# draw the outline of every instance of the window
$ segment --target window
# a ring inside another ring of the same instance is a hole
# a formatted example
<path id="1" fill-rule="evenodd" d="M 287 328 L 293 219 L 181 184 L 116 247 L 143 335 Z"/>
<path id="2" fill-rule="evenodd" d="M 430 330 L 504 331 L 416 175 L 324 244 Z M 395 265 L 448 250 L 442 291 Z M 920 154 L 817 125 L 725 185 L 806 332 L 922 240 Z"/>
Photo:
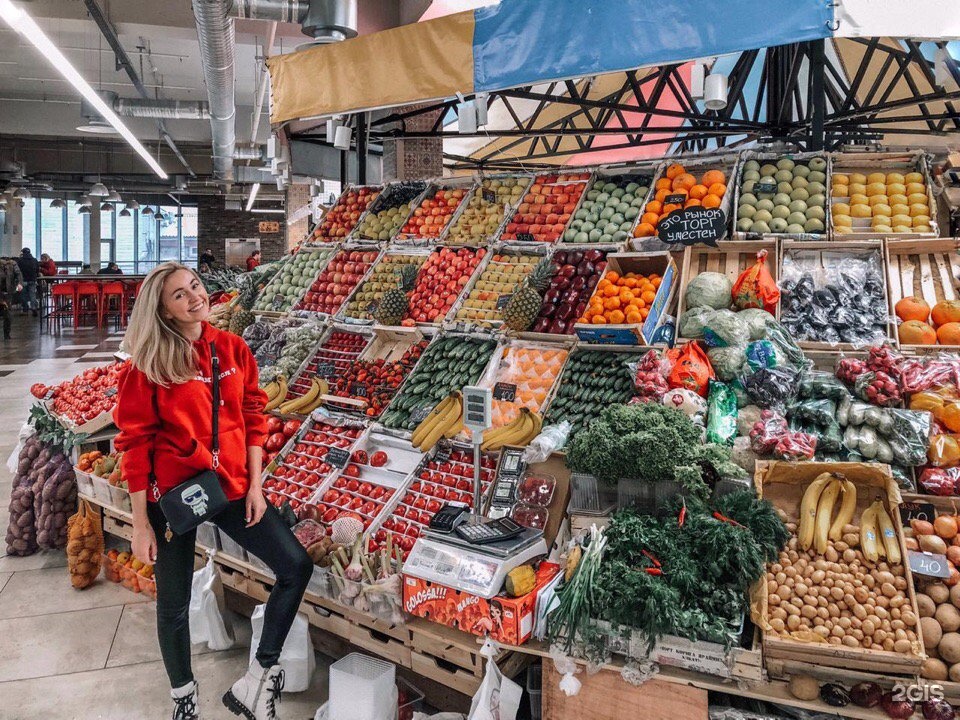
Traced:
<path id="1" fill-rule="evenodd" d="M 198 211 L 196 207 L 187 207 L 185 206 L 181 208 L 182 215 L 181 220 L 181 234 L 182 240 L 181 259 L 184 263 L 191 264 L 195 264 L 198 256 L 197 246 L 198 226 Z"/>
<path id="2" fill-rule="evenodd" d="M 158 234 L 157 221 L 155 215 L 144 215 L 142 210 L 137 222 L 137 273 L 147 273 L 155 266 L 158 255 Z"/>
<path id="3" fill-rule="evenodd" d="M 38 229 L 37 216 L 37 209 L 39 200 L 36 198 L 23 199 L 24 205 L 21 209 L 22 243 L 22 247 L 28 247 L 35 251 L 37 244 L 37 233 Z M 21 248 L 14 248 L 15 254 L 19 255 Z"/>
<path id="4" fill-rule="evenodd" d="M 135 272 L 136 222 L 135 215 L 136 211 L 131 211 L 131 216 L 124 216 L 118 213 L 116 219 L 116 234 L 114 248 L 116 261 L 126 274 Z"/>
<path id="5" fill-rule="evenodd" d="M 48 200 L 42 200 L 40 204 L 40 232 L 39 243 L 37 247 L 37 258 L 41 254 L 46 253 L 55 261 L 60 261 L 64 259 L 64 221 L 65 209 L 50 207 Z"/>
<path id="6" fill-rule="evenodd" d="M 159 259 L 163 261 L 180 259 L 180 225 L 179 206 L 161 206 L 162 218 L 159 222 L 160 232 L 159 246 L 160 250 Z"/>
<path id="7" fill-rule="evenodd" d="M 71 261 L 84 261 L 84 238 L 87 232 L 90 215 L 78 214 L 78 205 L 74 200 L 69 200 L 66 207 L 67 237 L 67 253 L 66 258 Z"/>

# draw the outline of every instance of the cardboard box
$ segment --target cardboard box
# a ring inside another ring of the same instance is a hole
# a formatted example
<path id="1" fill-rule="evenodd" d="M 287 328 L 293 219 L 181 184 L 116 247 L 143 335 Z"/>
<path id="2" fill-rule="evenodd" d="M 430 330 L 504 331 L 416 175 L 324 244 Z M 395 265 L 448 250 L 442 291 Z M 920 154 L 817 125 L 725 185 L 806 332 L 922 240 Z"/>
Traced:
<path id="1" fill-rule="evenodd" d="M 647 317 L 642 324 L 613 324 L 597 325 L 581 323 L 575 324 L 576 334 L 582 342 L 592 343 L 634 345 L 671 344 L 674 332 L 664 332 L 661 326 L 670 307 L 679 273 L 671 254 L 667 252 L 648 253 L 619 253 L 607 255 L 607 265 L 601 280 L 611 271 L 624 275 L 631 272 L 644 275 L 657 273 L 662 279 Z"/>
<path id="2" fill-rule="evenodd" d="M 405 575 L 403 579 L 403 596 L 404 610 L 409 614 L 431 620 L 450 627 L 481 636 L 488 634 L 495 640 L 509 645 L 520 645 L 527 641 L 531 635 L 535 619 L 536 602 L 540 591 L 560 572 L 560 566 L 552 563 L 543 562 L 536 573 L 536 582 L 533 591 L 520 598 L 511 598 L 501 594 L 489 600 L 440 584 Z M 501 614 L 499 624 L 491 615 L 491 611 Z"/>

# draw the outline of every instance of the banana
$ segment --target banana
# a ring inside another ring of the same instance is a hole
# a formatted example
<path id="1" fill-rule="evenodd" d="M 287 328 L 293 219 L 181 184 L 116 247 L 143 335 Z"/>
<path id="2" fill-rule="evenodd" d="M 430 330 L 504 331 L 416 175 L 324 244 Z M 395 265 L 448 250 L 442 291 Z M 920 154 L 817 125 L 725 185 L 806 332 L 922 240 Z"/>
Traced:
<path id="1" fill-rule="evenodd" d="M 894 564 L 898 564 L 902 562 L 902 557 L 897 536 L 891 518 L 879 500 L 875 504 L 875 516 L 881 537 L 885 555 L 889 563 Z"/>
<path id="2" fill-rule="evenodd" d="M 818 501 L 814 526 L 814 547 L 817 553 L 821 555 L 826 551 L 831 520 L 835 503 L 842 485 L 838 479 L 833 479 L 822 492 Z"/>
<path id="3" fill-rule="evenodd" d="M 855 485 L 845 478 L 841 478 L 840 481 L 842 485 L 843 497 L 840 509 L 828 532 L 828 537 L 835 541 L 839 541 L 842 537 L 843 527 L 851 523 L 855 512 L 857 499 L 857 493 Z"/>
<path id="4" fill-rule="evenodd" d="M 531 412 L 531 415 L 534 422 L 534 427 L 531 435 L 526 444 L 528 444 L 540 434 L 542 427 L 543 419 L 541 415 L 535 412 Z"/>
<path id="5" fill-rule="evenodd" d="M 451 393 L 434 407 L 428 415 L 414 430 L 412 434 L 411 441 L 414 446 L 419 446 L 424 438 L 430 431 L 434 425 L 448 408 L 455 396 Z"/>
<path id="6" fill-rule="evenodd" d="M 329 383 L 325 380 L 321 379 L 317 381 L 319 388 L 319 392 L 312 402 L 302 405 L 298 408 L 299 414 L 308 415 L 323 404 L 324 400 L 323 396 L 327 394 L 329 390 Z"/>
<path id="7" fill-rule="evenodd" d="M 504 433 L 496 436 L 493 441 L 489 443 L 489 450 L 496 451 L 501 449 L 507 445 L 521 445 L 525 439 L 529 436 L 534 426 L 530 411 L 525 407 L 520 409 L 520 413 L 517 419 L 504 427 Z"/>
<path id="8" fill-rule="evenodd" d="M 872 504 L 862 512 L 860 523 L 860 534 L 861 548 L 865 558 L 869 561 L 876 563 L 879 559 L 879 550 L 877 546 L 881 544 L 878 534 L 878 529 L 876 519 L 875 508 Z"/>
<path id="9" fill-rule="evenodd" d="M 265 405 L 264 410 L 267 411 L 273 410 L 280 406 L 285 400 L 288 393 L 288 388 L 286 378 L 281 375 L 278 379 L 278 384 L 279 388 L 275 397 L 273 398 Z"/>
<path id="10" fill-rule="evenodd" d="M 262 388 L 267 395 L 268 401 L 272 401 L 276 396 L 279 392 L 280 387 L 278 381 L 272 381 Z"/>
<path id="11" fill-rule="evenodd" d="M 321 388 L 318 378 L 315 377 L 311 382 L 311 386 L 305 394 L 299 398 L 295 398 L 280 405 L 278 409 L 281 414 L 289 414 L 300 413 L 302 409 L 312 404 L 320 394 Z"/>
<path id="12" fill-rule="evenodd" d="M 826 472 L 820 474 L 808 487 L 803 496 L 800 507 L 798 533 L 798 541 L 802 549 L 807 550 L 812 545 L 819 498 L 825 487 L 833 478 L 832 473 Z"/>
<path id="13" fill-rule="evenodd" d="M 462 415 L 462 403 L 460 393 L 455 393 L 453 400 L 446 409 L 424 438 L 419 447 L 421 451 L 426 452 L 433 448 L 439 440 L 451 426 L 459 423 Z"/>
<path id="14" fill-rule="evenodd" d="M 500 427 L 485 432 L 481 449 L 485 451 L 488 450 L 498 450 L 505 444 L 504 440 L 508 438 L 520 428 L 524 420 L 525 407 L 512 421 Z"/>
<path id="15" fill-rule="evenodd" d="M 464 428 L 462 418 L 452 423 L 443 436 L 446 439 L 451 439 L 460 433 Z"/>

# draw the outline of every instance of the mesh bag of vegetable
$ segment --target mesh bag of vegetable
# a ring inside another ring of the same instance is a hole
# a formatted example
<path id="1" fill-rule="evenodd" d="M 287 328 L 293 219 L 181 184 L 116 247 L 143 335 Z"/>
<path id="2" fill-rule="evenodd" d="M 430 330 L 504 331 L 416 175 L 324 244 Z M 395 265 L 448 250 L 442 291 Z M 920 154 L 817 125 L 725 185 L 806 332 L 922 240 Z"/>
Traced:
<path id="1" fill-rule="evenodd" d="M 13 481 L 9 509 L 9 522 L 6 537 L 7 552 L 12 555 L 23 556 L 34 554 L 38 550 L 35 523 L 34 494 L 33 488 L 36 476 L 34 461 L 39 457 L 42 446 L 37 436 L 33 435 L 25 441 L 18 458 L 18 471 Z"/>
<path id="2" fill-rule="evenodd" d="M 93 583 L 100 572 L 102 555 L 104 550 L 104 538 L 99 515 L 87 501 L 82 501 L 79 510 L 68 521 L 68 539 L 66 550 L 72 586 L 77 589 L 84 589 Z"/>

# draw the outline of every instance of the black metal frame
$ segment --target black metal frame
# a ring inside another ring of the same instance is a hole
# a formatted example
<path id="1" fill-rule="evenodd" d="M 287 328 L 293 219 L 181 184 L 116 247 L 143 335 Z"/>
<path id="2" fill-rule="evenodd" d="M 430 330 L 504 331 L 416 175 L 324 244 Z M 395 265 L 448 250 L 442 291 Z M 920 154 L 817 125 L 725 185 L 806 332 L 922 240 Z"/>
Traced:
<path id="1" fill-rule="evenodd" d="M 859 65 L 850 73 L 827 53 L 824 40 L 742 52 L 730 73 L 727 106 L 721 111 L 700 109 L 679 74 L 680 65 L 665 65 L 650 71 L 626 70 L 619 88 L 601 98 L 588 98 L 591 79 L 557 81 L 541 86 L 525 86 L 488 94 L 488 107 L 500 102 L 511 119 L 510 127 L 485 127 L 470 135 L 443 129 L 444 119 L 461 104 L 456 98 L 393 111 L 361 123 L 368 131 L 358 133 L 358 146 L 405 138 L 483 137 L 508 141 L 473 158 L 445 152 L 445 163 L 453 169 L 518 170 L 552 165 L 550 159 L 584 153 L 671 143 L 676 152 L 702 151 L 714 146 L 729 149 L 750 141 L 781 141 L 804 150 L 835 149 L 845 144 L 873 142 L 885 135 L 960 133 L 960 118 L 952 101 L 960 99 L 960 90 L 949 92 L 935 84 L 934 63 L 921 55 L 919 41 L 887 41 L 877 38 L 851 39 L 864 46 Z M 570 107 L 570 112 L 549 123 L 539 123 L 543 110 L 553 103 Z M 743 89 L 759 62 L 759 91 L 750 108 Z M 407 130 L 407 120 L 434 112 L 434 125 L 426 130 Z M 523 121 L 511 104 L 515 99 L 538 102 L 534 112 Z M 323 144 L 316 127 L 293 134 L 292 139 Z M 948 73 L 960 85 L 960 63 L 948 57 Z M 913 95 L 894 101 L 890 97 L 903 81 Z M 623 136 L 623 142 L 597 146 L 594 140 L 606 136 Z M 681 110 L 658 108 L 663 97 L 670 95 Z M 627 113 L 646 113 L 641 122 L 630 125 Z M 945 112 L 934 112 L 929 105 L 942 102 Z M 875 79 L 863 95 L 866 77 L 872 74 Z M 680 120 L 680 124 L 659 124 L 656 120 Z M 574 147 L 562 147 L 566 138 L 574 138 Z M 518 157 L 501 157 L 508 151 Z M 923 122 L 924 128 L 910 127 Z"/>

